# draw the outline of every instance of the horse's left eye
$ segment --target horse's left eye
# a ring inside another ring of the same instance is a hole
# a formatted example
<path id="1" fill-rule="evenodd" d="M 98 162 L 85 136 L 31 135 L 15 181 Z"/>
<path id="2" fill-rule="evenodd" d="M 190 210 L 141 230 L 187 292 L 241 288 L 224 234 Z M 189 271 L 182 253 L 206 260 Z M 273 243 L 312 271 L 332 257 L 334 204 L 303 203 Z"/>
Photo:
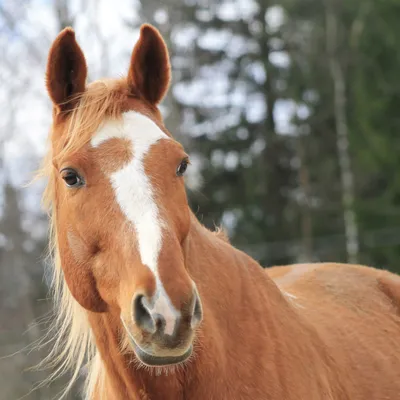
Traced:
<path id="1" fill-rule="evenodd" d="M 74 188 L 82 186 L 84 182 L 83 178 L 78 174 L 78 172 L 71 168 L 66 168 L 61 171 L 61 175 L 62 179 L 66 182 L 67 187 Z"/>
<path id="2" fill-rule="evenodd" d="M 177 176 L 184 176 L 182 175 L 186 172 L 189 162 L 189 161 L 186 157 L 184 160 L 183 159 L 179 165 L 178 164 L 177 170 L 176 172 Z"/>

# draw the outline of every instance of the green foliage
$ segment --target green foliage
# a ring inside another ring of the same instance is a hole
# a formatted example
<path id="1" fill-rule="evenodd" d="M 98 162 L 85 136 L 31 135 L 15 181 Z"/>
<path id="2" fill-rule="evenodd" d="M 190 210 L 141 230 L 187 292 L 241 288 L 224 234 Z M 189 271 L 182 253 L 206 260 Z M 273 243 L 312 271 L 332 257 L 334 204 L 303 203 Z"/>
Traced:
<path id="1" fill-rule="evenodd" d="M 353 154 L 358 187 L 358 211 L 360 230 L 378 232 L 363 243 L 363 261 L 400 272 L 398 260 L 400 255 L 399 241 L 400 211 L 400 181 L 399 177 L 400 165 L 399 153 L 400 149 L 400 116 L 398 112 L 400 105 L 400 87 L 398 77 L 400 57 L 400 43 L 398 19 L 400 15 L 400 1 L 376 1 L 369 4 L 359 21 L 361 31 L 354 54 L 353 62 L 349 70 L 349 80 L 353 83 L 350 88 L 349 112 L 351 124 Z"/>
<path id="2" fill-rule="evenodd" d="M 262 1 L 249 2 L 247 8 L 239 7 L 240 2 L 232 0 L 213 7 L 194 1 L 182 7 L 177 29 L 184 31 L 189 27 L 196 32 L 189 46 L 181 46 L 178 41 L 172 41 L 175 60 L 186 59 L 186 63 L 173 66 L 181 79 L 177 80 L 174 93 L 184 120 L 182 130 L 191 134 L 190 151 L 200 160 L 203 183 L 200 189 L 190 192 L 190 200 L 200 219 L 210 227 L 221 223 L 227 227 L 233 243 L 256 257 L 265 265 L 293 262 L 300 260 L 346 261 L 345 234 L 335 118 L 333 80 L 330 72 L 327 49 L 327 12 L 333 9 L 338 21 L 336 58 L 342 69 L 346 86 L 346 109 L 350 146 L 351 166 L 355 181 L 355 207 L 360 243 L 359 261 L 400 271 L 397 261 L 399 255 L 400 213 L 399 147 L 400 101 L 400 87 L 397 77 L 400 60 L 400 37 L 398 33 L 400 1 L 355 0 L 351 2 L 283 0 L 274 4 Z M 196 85 L 200 88 L 190 101 L 181 92 L 189 93 Z M 290 120 L 283 124 L 281 120 L 283 110 Z"/>

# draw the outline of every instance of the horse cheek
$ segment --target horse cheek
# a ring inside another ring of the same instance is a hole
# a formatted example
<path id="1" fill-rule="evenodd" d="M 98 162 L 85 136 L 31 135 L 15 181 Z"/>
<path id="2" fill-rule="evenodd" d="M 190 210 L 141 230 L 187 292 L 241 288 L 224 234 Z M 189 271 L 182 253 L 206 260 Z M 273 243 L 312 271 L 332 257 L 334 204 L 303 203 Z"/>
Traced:
<path id="1" fill-rule="evenodd" d="M 100 295 L 97 287 L 97 283 L 91 268 L 92 260 L 88 257 L 83 257 L 79 260 L 70 247 L 71 241 L 65 240 L 60 241 L 60 260 L 66 283 L 72 295 L 81 306 L 86 309 L 93 312 L 105 312 L 107 309 L 107 305 Z"/>

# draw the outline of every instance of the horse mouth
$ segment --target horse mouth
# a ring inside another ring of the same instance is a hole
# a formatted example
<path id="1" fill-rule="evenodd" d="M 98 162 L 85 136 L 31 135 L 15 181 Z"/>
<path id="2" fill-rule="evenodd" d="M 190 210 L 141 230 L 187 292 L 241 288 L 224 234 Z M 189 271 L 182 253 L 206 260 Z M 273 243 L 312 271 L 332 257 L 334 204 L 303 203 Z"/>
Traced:
<path id="1" fill-rule="evenodd" d="M 141 363 L 151 367 L 164 367 L 171 366 L 184 363 L 186 361 L 191 357 L 193 350 L 193 346 L 192 344 L 185 350 L 183 354 L 175 355 L 158 355 L 152 354 L 148 351 L 143 349 L 135 340 L 130 331 L 127 327 L 122 317 L 121 320 L 128 335 L 128 338 L 131 345 L 136 356 Z"/>
<path id="2" fill-rule="evenodd" d="M 157 356 L 149 353 L 145 351 L 137 345 L 131 337 L 131 342 L 135 353 L 138 359 L 144 364 L 154 367 L 158 367 L 169 366 L 183 363 L 184 362 L 189 359 L 192 354 L 193 348 L 191 345 L 182 355 L 174 356 Z"/>

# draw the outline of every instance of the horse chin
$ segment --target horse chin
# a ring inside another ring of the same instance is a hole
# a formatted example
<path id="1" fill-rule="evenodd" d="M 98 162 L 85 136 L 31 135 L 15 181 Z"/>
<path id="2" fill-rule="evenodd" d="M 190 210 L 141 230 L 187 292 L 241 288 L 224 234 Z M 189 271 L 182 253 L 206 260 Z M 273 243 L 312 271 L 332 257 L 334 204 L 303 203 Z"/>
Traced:
<path id="1" fill-rule="evenodd" d="M 177 365 L 185 363 L 191 356 L 193 351 L 193 347 L 191 344 L 185 352 L 179 355 L 157 356 L 159 355 L 152 354 L 144 350 L 130 337 L 130 342 L 137 358 L 139 362 L 149 367 L 168 367 Z"/>

